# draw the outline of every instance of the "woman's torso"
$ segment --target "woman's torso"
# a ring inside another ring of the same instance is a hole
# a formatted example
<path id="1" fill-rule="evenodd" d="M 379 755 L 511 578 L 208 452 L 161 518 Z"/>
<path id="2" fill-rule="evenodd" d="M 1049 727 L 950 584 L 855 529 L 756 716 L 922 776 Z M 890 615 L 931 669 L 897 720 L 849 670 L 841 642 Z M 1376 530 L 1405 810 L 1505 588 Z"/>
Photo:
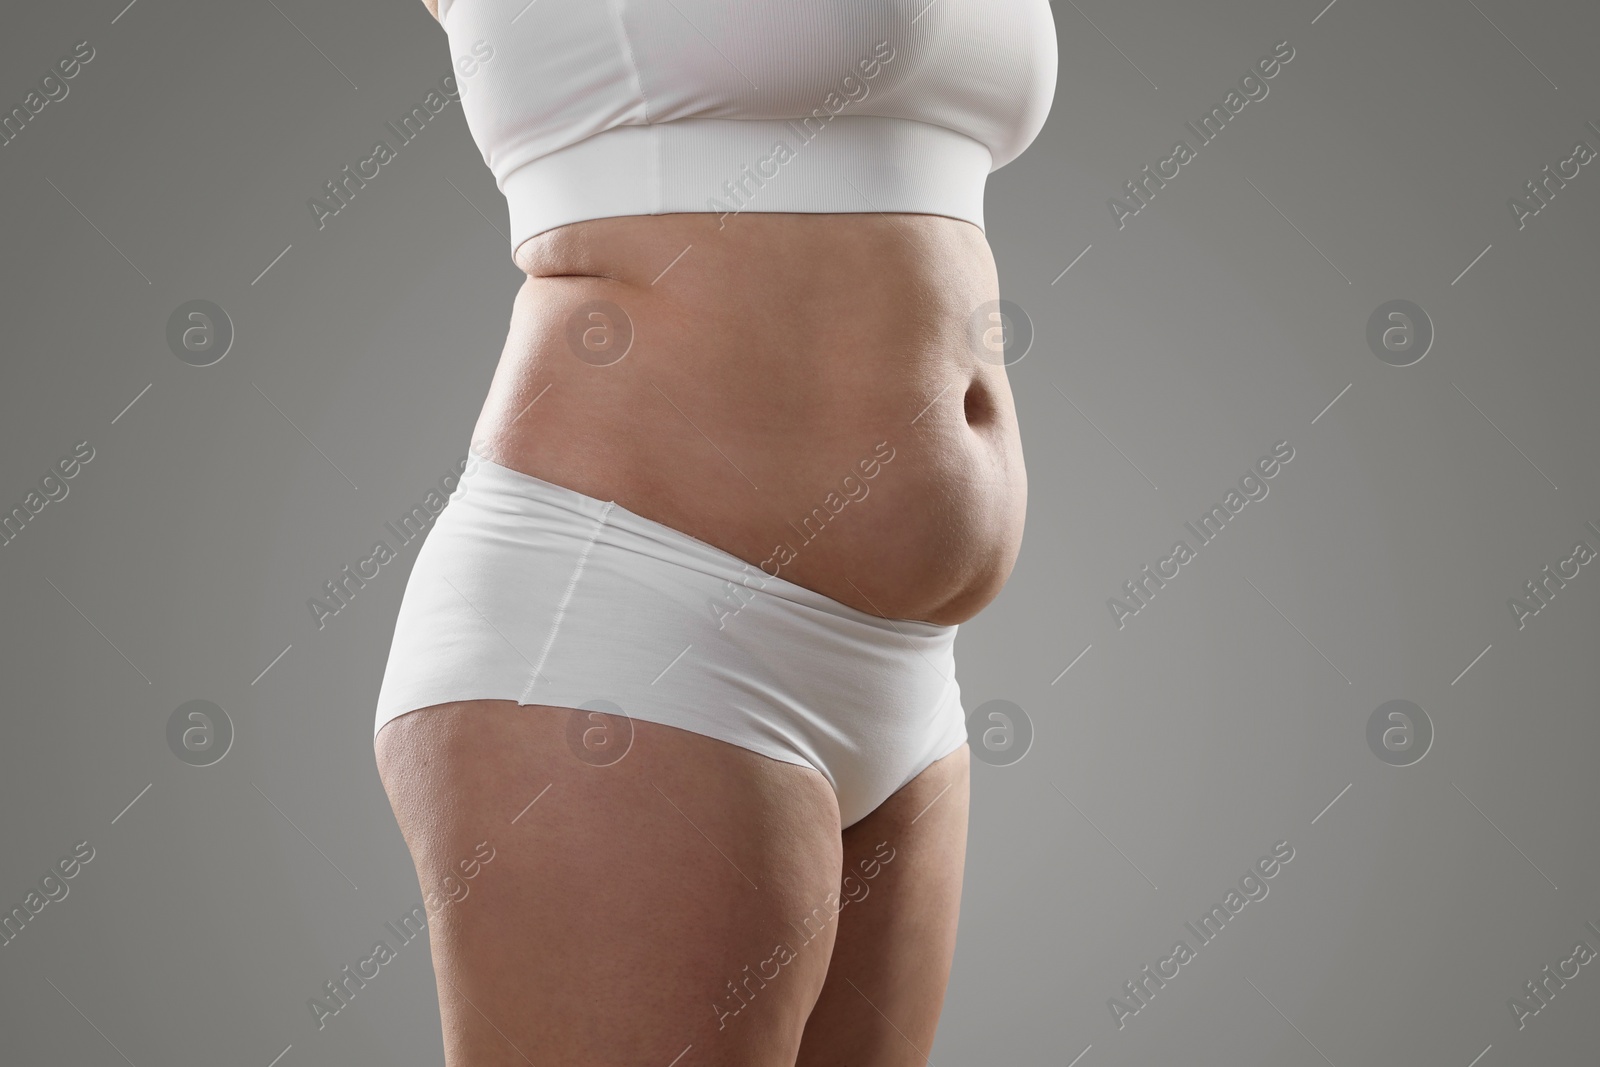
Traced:
<path id="1" fill-rule="evenodd" d="M 629 217 L 578 223 L 534 238 L 517 257 L 531 271 L 515 302 L 509 336 L 473 440 L 486 457 L 677 528 L 775 574 L 873 614 L 951 624 L 972 616 L 1000 590 L 1020 548 L 1027 485 L 1009 384 L 994 350 L 977 351 L 968 325 L 982 304 L 997 298 L 994 266 L 982 233 L 966 222 L 930 216 L 749 214 L 719 224 L 712 214 Z M 623 358 L 611 360 L 632 333 Z"/>
<path id="2" fill-rule="evenodd" d="M 912 211 L 784 211 L 771 206 L 819 178 L 793 166 L 747 210 L 719 213 L 680 209 L 585 219 L 548 228 L 516 247 L 515 260 L 528 276 L 515 302 L 507 342 L 474 436 L 475 448 L 492 460 L 621 506 L 708 542 L 762 569 L 876 615 L 952 624 L 970 618 L 999 592 L 1020 549 L 1027 489 L 1015 413 L 990 311 L 999 297 L 995 266 L 983 231 L 969 219 Z M 803 99 L 805 71 L 804 44 L 784 53 L 757 18 L 732 37 L 692 27 L 713 49 L 690 62 L 674 52 L 647 53 L 679 6 L 595 0 L 661 20 L 650 34 L 638 25 L 613 78 L 598 78 L 575 109 L 572 95 L 528 76 L 534 60 L 559 66 L 571 59 L 524 26 L 524 46 L 499 24 L 498 0 L 452 0 L 444 13 L 455 46 L 486 32 L 493 58 L 460 91 L 487 163 L 560 154 L 563 122 L 576 142 L 609 106 L 606 91 L 636 95 L 637 113 L 614 121 L 628 139 L 644 124 L 719 115 L 772 120 Z M 996 86 L 983 86 L 987 49 L 965 55 L 974 84 L 918 89 L 931 61 L 983 7 L 977 0 L 946 0 L 947 9 L 887 0 L 858 7 L 835 0 L 806 0 L 833 31 L 893 37 L 891 64 L 876 68 L 870 118 L 824 130 L 805 165 L 815 166 L 876 122 L 902 123 L 912 136 L 948 136 L 941 120 L 982 133 L 995 160 L 1017 152 L 1038 128 L 1007 126 Z M 513 224 L 547 210 L 554 197 L 513 202 Z M 564 195 L 581 204 L 589 171 L 568 171 Z M 587 72 L 614 59 L 608 45 L 572 69 Z M 963 195 L 957 188 L 912 190 L 907 197 Z M 875 26 L 832 25 L 864 14 Z M 1013 11 L 1043 0 L 1002 0 Z M 523 115 L 515 102 L 542 93 Z M 689 5 L 704 20 L 709 0 Z"/>

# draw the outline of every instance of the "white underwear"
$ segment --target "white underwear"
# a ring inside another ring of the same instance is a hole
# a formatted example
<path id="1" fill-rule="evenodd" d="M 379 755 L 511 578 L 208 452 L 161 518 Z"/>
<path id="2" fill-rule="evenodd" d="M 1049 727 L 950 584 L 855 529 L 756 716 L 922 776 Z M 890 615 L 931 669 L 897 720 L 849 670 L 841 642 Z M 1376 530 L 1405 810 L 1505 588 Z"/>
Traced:
<path id="1" fill-rule="evenodd" d="M 813 767 L 827 779 L 838 797 L 842 827 L 855 823 L 967 737 L 952 651 L 958 626 L 876 617 L 765 571 L 702 540 L 619 507 L 471 454 L 460 484 L 426 536 L 405 589 L 377 705 L 374 733 L 402 714 L 440 704 L 485 699 L 569 708 L 616 706 L 629 718 L 690 730 L 787 763 Z"/>

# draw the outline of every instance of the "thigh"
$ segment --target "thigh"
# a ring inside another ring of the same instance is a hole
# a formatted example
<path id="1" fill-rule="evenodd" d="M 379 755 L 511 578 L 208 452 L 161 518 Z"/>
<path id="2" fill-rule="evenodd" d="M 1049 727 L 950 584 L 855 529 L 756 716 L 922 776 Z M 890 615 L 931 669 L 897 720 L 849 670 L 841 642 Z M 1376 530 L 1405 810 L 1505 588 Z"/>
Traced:
<path id="1" fill-rule="evenodd" d="M 969 801 L 969 749 L 964 745 L 931 766 L 843 834 L 842 910 L 825 984 L 806 1025 L 797 1067 L 921 1067 L 931 1052 L 953 957 L 963 876 Z"/>
<path id="2" fill-rule="evenodd" d="M 840 820 L 832 789 L 820 773 L 676 728 L 635 721 L 627 753 L 610 765 L 619 750 L 571 743 L 572 710 L 473 700 L 406 713 L 383 728 L 375 740 L 379 770 L 426 894 L 435 894 L 428 921 L 448 1067 L 534 1064 L 789 1067 L 824 979 L 835 928 L 830 925 L 803 941 L 794 925 L 840 886 Z"/>

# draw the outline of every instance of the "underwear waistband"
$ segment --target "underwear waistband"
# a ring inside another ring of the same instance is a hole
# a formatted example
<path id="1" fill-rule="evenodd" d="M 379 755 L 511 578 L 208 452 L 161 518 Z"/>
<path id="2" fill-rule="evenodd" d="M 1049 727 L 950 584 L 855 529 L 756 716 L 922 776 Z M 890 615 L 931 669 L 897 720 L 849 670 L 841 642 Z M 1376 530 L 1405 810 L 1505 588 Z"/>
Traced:
<path id="1" fill-rule="evenodd" d="M 938 624 L 922 620 L 890 619 L 860 610 L 821 593 L 769 572 L 694 536 L 621 507 L 614 501 L 605 501 L 492 461 L 473 449 L 448 507 L 464 506 L 546 525 L 569 520 L 573 534 L 681 564 L 691 562 L 700 571 L 851 621 L 878 629 L 930 638 L 954 638 L 960 624 Z"/>

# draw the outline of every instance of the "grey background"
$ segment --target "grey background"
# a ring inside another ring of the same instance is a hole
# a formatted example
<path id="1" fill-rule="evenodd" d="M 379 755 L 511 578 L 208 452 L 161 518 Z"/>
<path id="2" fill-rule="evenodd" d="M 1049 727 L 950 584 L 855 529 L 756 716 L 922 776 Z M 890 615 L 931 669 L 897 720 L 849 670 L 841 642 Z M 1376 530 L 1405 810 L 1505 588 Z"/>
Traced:
<path id="1" fill-rule="evenodd" d="M 1590 965 L 1519 1031 L 1507 1001 L 1600 924 L 1595 688 L 1600 579 L 1588 566 L 1521 630 L 1506 602 L 1600 521 L 1594 308 L 1600 177 L 1592 163 L 1519 231 L 1506 201 L 1581 138 L 1600 148 L 1600 10 L 1591 4 L 1466 0 L 1119 4 L 1057 3 L 1061 77 L 1051 118 L 1029 153 L 990 179 L 987 218 L 1005 297 L 1027 309 L 1038 337 L 1012 371 L 1032 484 L 1026 541 L 1014 579 L 957 641 L 965 704 L 1015 700 L 1034 723 L 1034 747 L 1013 767 L 977 764 L 961 936 L 934 1063 L 1564 1065 L 1595 1060 L 1600 977 Z M 8 111 L 80 39 L 97 55 L 0 156 L 3 211 L 0 503 L 7 511 L 82 439 L 97 455 L 0 556 L 4 741 L 0 769 L 0 902 L 9 910 L 80 839 L 97 854 L 0 955 L 0 1030 L 7 1063 L 437 1064 L 439 1036 L 426 944 L 411 946 L 320 1032 L 305 1004 L 421 896 L 370 756 L 372 708 L 414 544 L 319 632 L 305 602 L 424 496 L 465 451 L 518 285 L 493 182 L 453 104 L 319 232 L 305 203 L 450 71 L 444 36 L 419 3 L 116 1 L 26 5 L 0 35 L 0 104 Z M 1118 630 L 1105 603 L 1281 439 L 1296 457 L 1143 611 Z M 1297 54 L 1212 144 L 1120 231 L 1106 204 L 1284 38 Z M 1281 839 L 1296 850 L 1271 887 L 1119 1030 L 1107 1005 Z M 225 360 L 196 369 L 166 348 L 167 316 L 197 297 L 225 307 L 238 333 Z M 1365 346 L 1368 315 L 1396 297 L 1424 307 L 1438 332 L 1427 358 L 1396 369 Z M 192 698 L 218 702 L 237 732 L 226 759 L 198 769 L 168 750 L 167 717 Z M 1366 746 L 1367 717 L 1392 698 L 1419 703 L 1437 734 L 1421 763 L 1390 767 Z"/>

